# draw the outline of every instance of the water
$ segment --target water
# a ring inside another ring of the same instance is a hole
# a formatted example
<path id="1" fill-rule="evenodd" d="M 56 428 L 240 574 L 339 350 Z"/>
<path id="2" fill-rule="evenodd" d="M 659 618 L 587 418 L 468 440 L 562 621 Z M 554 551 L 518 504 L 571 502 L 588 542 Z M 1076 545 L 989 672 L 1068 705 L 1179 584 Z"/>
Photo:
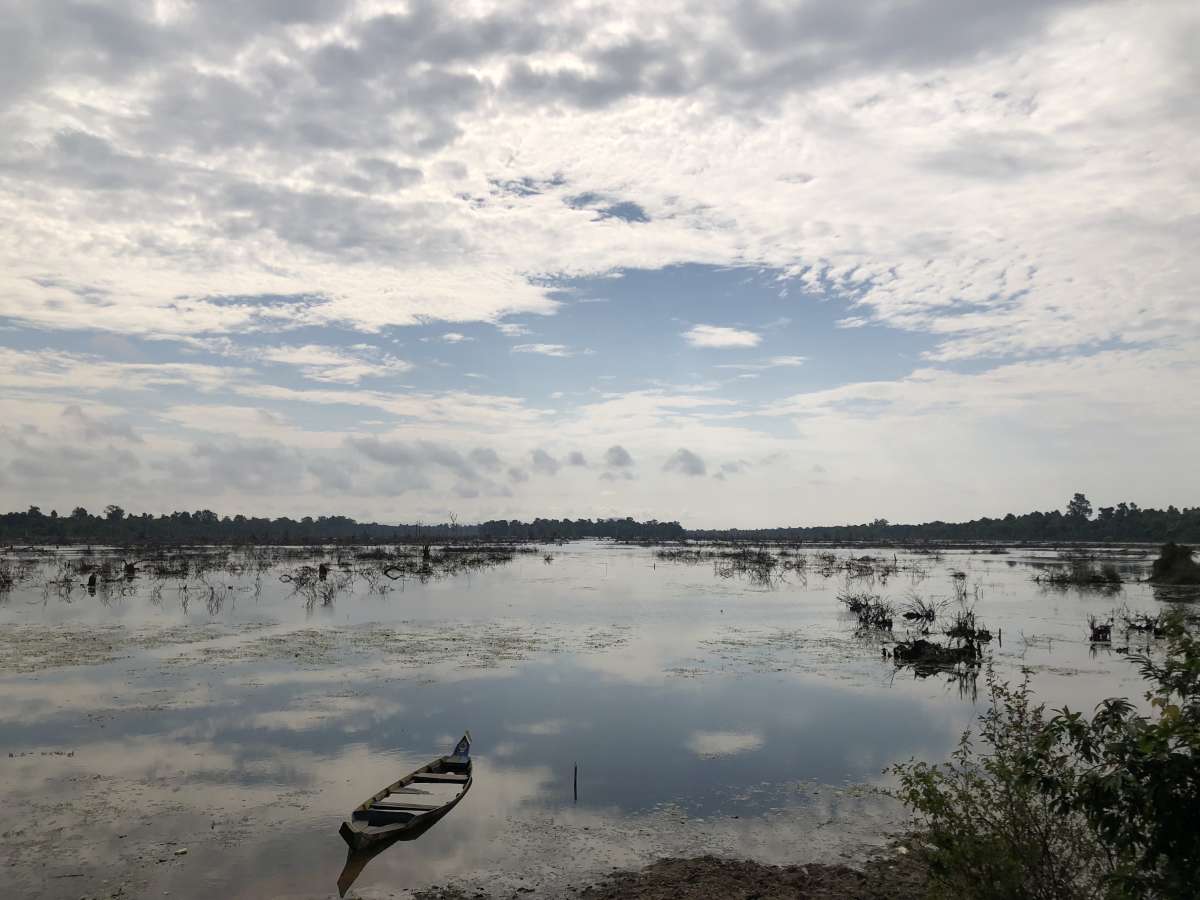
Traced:
<path id="1" fill-rule="evenodd" d="M 657 558 L 653 548 L 577 542 L 492 567 L 432 580 L 379 578 L 379 563 L 324 554 L 251 564 L 236 554 L 188 577 L 112 576 L 89 594 L 76 573 L 69 594 L 61 583 L 81 554 L 9 554 L 26 560 L 20 584 L 0 598 L 0 782 L 8 896 L 332 897 L 347 853 L 336 829 L 349 810 L 376 789 L 451 748 L 465 728 L 475 737 L 476 782 L 463 803 L 418 841 L 389 848 L 366 866 L 350 895 L 391 897 L 449 879 L 487 887 L 556 884 L 670 853 L 726 852 L 784 863 L 852 855 L 904 820 L 895 805 L 871 789 L 889 784 L 884 767 L 909 758 L 943 759 L 979 712 L 981 680 L 917 676 L 882 657 L 880 636 L 859 635 L 836 599 L 846 575 L 791 572 L 771 583 Z M 949 599 L 961 584 L 996 637 L 988 651 L 1001 678 L 1028 676 L 1047 703 L 1087 709 L 1106 695 L 1141 696 L 1137 673 L 1121 654 L 1088 642 L 1086 620 L 1122 606 L 1154 611 L 1175 598 L 1138 583 L 1150 561 L 1138 548 L 1116 553 L 1126 582 L 1119 592 L 1044 589 L 1032 581 L 1039 565 L 1059 562 L 1053 552 L 895 554 L 898 574 L 850 583 L 900 602 L 909 591 Z M 299 590 L 279 577 L 322 560 L 334 563 L 328 581 Z"/>

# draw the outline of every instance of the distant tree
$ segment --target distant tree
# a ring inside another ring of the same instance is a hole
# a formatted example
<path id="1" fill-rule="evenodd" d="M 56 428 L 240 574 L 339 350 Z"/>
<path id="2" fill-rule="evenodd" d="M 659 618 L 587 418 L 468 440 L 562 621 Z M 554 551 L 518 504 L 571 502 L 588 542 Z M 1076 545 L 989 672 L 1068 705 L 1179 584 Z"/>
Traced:
<path id="1" fill-rule="evenodd" d="M 27 515 L 31 517 L 39 517 L 42 515 L 39 507 L 35 505 L 31 505 L 27 511 Z"/>
<path id="2" fill-rule="evenodd" d="M 1092 504 L 1083 493 L 1076 492 L 1068 504 L 1067 509 L 1067 515 L 1076 519 L 1089 519 L 1092 514 Z"/>
<path id="3" fill-rule="evenodd" d="M 75 508 L 72 512 L 72 518 L 78 519 L 80 520 L 87 519 L 89 515 L 87 510 L 81 506 Z"/>
<path id="4" fill-rule="evenodd" d="M 106 519 L 110 521 L 121 521 L 125 515 L 125 511 L 119 505 L 111 504 L 105 508 L 104 513 Z"/>

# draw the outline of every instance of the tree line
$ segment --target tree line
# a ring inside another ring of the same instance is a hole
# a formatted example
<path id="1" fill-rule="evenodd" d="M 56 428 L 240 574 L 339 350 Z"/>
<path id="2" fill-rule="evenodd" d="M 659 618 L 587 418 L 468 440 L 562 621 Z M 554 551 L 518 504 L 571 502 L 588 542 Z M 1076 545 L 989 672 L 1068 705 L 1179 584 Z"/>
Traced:
<path id="1" fill-rule="evenodd" d="M 466 526 L 457 522 L 401 524 L 362 523 L 346 516 L 308 516 L 298 519 L 218 515 L 214 510 L 176 511 L 169 514 L 129 514 L 118 505 L 110 505 L 98 514 L 79 506 L 64 516 L 53 510 L 46 514 L 36 505 L 25 511 L 0 515 L 0 541 L 7 543 L 246 543 L 250 544 L 367 543 L 473 540 L 529 540 L 542 541 L 605 538 L 628 540 L 682 540 L 686 535 L 679 522 L 636 521 L 631 518 L 577 519 L 494 520 Z"/>
<path id="2" fill-rule="evenodd" d="M 851 525 L 778 527 L 758 529 L 686 529 L 677 521 L 637 521 L 632 518 L 496 520 L 467 525 L 456 522 L 403 524 L 362 523 L 346 516 L 308 516 L 298 519 L 219 515 L 211 510 L 178 511 L 167 514 L 131 514 L 112 504 L 97 514 L 78 506 L 65 515 L 31 506 L 28 510 L 0 515 L 0 541 L 7 543 L 372 543 L 468 540 L 523 540 L 546 541 L 598 538 L 664 541 L 704 539 L 799 542 L 865 542 L 904 543 L 974 541 L 1200 542 L 1200 507 L 1153 509 L 1127 501 L 1094 510 L 1088 498 L 1077 492 L 1064 509 L 952 523 L 939 521 L 917 524 L 893 524 L 884 519 Z"/>
<path id="3" fill-rule="evenodd" d="M 885 519 L 855 525 L 735 529 L 688 530 L 689 537 L 708 539 L 842 542 L 898 542 L 902 543 L 972 541 L 1125 542 L 1200 542 L 1200 507 L 1178 509 L 1172 504 L 1165 509 L 1143 508 L 1131 501 L 1095 509 L 1085 495 L 1076 493 L 1064 510 L 1037 511 L 994 518 L 985 517 L 965 522 L 936 521 L 919 524 L 894 524 Z"/>

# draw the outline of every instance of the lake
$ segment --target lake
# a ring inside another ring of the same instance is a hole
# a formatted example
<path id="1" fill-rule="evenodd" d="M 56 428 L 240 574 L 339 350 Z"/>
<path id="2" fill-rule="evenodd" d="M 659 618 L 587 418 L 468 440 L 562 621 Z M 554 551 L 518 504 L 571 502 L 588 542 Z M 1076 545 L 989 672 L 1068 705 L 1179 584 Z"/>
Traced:
<path id="1" fill-rule="evenodd" d="M 892 632 L 861 631 L 838 597 L 868 591 L 901 607 L 915 594 L 953 609 L 963 596 L 994 635 L 983 653 L 1001 679 L 1028 678 L 1048 705 L 1088 709 L 1107 695 L 1142 697 L 1143 683 L 1121 649 L 1153 646 L 1153 638 L 1115 628 L 1112 645 L 1090 643 L 1087 622 L 1123 609 L 1154 612 L 1193 596 L 1144 584 L 1153 552 L 1141 547 L 1096 549 L 1097 561 L 1116 564 L 1124 584 L 1105 589 L 1056 588 L 1034 579 L 1066 564 L 1053 549 L 989 548 L 916 553 L 879 548 L 789 548 L 767 577 L 732 566 L 721 555 L 665 560 L 654 547 L 578 541 L 431 576 L 381 577 L 384 561 L 346 549 L 197 550 L 186 571 L 174 560 L 142 561 L 126 579 L 117 550 L 9 551 L 3 559 L 16 584 L 0 594 L 0 779 L 7 896 L 334 897 L 347 851 L 336 830 L 352 808 L 377 789 L 449 749 L 466 728 L 473 734 L 476 781 L 461 804 L 419 840 L 395 845 L 368 863 L 347 896 L 388 897 L 448 881 L 497 891 L 574 882 L 665 855 L 737 854 L 769 862 L 852 859 L 905 821 L 902 810 L 876 789 L 891 784 L 883 769 L 911 757 L 943 760 L 986 702 L 985 678 L 961 671 L 922 676 L 882 655 L 909 625 L 898 616 Z M 313 580 L 319 562 L 331 566 L 326 581 Z M 86 588 L 87 573 L 99 569 L 95 593 Z"/>

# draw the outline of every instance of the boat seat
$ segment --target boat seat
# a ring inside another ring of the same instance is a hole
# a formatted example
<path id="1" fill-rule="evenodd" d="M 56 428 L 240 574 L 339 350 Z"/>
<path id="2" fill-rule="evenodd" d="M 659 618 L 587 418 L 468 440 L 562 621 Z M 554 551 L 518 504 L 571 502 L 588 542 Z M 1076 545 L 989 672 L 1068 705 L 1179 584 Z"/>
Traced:
<path id="1" fill-rule="evenodd" d="M 470 777 L 464 773 L 455 773 L 422 773 L 414 776 L 411 783 L 437 783 L 441 782 L 464 783 Z"/>
<path id="2" fill-rule="evenodd" d="M 442 809 L 445 804 L 441 803 L 430 804 L 426 803 L 409 803 L 405 800 L 379 800 L 371 805 L 371 809 L 376 809 L 385 812 L 425 812 L 436 809 Z"/>

